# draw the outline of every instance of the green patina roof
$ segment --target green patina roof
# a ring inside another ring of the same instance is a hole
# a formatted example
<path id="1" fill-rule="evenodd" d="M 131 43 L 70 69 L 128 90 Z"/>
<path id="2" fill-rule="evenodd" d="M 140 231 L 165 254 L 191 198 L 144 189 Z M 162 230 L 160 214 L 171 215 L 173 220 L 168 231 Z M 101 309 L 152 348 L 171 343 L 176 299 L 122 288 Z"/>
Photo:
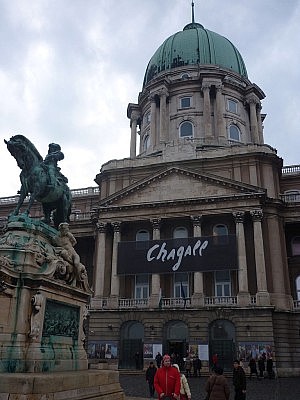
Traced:
<path id="1" fill-rule="evenodd" d="M 165 40 L 152 57 L 149 63 L 145 75 L 144 86 L 159 73 L 174 68 L 186 65 L 204 64 L 215 65 L 229 69 L 247 78 L 247 71 L 241 55 L 234 45 L 226 38 L 214 32 L 207 30 L 200 24 L 193 22 L 185 26 L 182 31 L 176 33 Z"/>

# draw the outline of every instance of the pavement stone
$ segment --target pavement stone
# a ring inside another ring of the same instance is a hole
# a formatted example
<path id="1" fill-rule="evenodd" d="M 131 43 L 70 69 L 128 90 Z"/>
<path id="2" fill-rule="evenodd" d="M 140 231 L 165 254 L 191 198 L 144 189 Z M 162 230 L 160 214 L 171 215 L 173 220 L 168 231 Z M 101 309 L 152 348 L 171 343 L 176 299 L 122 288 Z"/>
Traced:
<path id="1" fill-rule="evenodd" d="M 300 380 L 299 376 L 294 378 L 265 379 L 261 380 L 253 379 L 247 379 L 247 400 L 300 400 Z M 120 374 L 120 383 L 126 395 L 126 400 L 145 400 L 150 398 L 147 383 L 144 375 Z M 192 400 L 204 400 L 206 394 L 204 389 L 207 377 L 196 378 L 187 378 L 191 389 L 192 396 Z M 234 400 L 234 390 L 231 382 L 231 378 L 228 378 L 231 391 L 230 399 Z"/>

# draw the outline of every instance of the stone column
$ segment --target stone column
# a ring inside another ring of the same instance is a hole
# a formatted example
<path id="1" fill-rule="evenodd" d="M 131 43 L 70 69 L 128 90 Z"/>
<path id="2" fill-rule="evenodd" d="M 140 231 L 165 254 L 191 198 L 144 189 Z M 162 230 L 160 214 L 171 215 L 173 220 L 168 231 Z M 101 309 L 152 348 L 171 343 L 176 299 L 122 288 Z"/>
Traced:
<path id="1" fill-rule="evenodd" d="M 202 84 L 202 89 L 204 97 L 203 115 L 204 123 L 204 135 L 205 139 L 208 138 L 212 138 L 212 133 L 211 116 L 211 112 L 210 93 L 210 85 L 208 84 Z"/>
<path id="2" fill-rule="evenodd" d="M 119 290 L 119 278 L 117 275 L 117 259 L 118 243 L 120 242 L 120 238 L 121 234 L 120 233 L 121 223 L 119 222 L 115 222 L 112 224 L 114 232 L 113 241 L 112 257 L 111 278 L 111 290 L 109 302 L 109 308 L 118 308 Z"/>
<path id="3" fill-rule="evenodd" d="M 107 223 L 96 223 L 96 229 L 97 233 L 96 242 L 96 250 L 95 259 L 94 266 L 95 264 L 94 279 L 94 295 L 92 301 L 92 308 L 102 308 L 101 300 L 104 294 L 104 283 L 105 261 L 105 251 L 106 233 Z"/>
<path id="4" fill-rule="evenodd" d="M 262 122 L 261 111 L 262 107 L 260 102 L 259 101 L 257 108 L 257 114 L 258 130 L 259 142 L 260 144 L 264 144 L 263 129 Z"/>
<path id="5" fill-rule="evenodd" d="M 193 294 L 191 300 L 192 306 L 195 307 L 203 307 L 204 305 L 204 289 L 203 276 L 203 272 L 197 271 L 198 272 L 194 272 L 194 283 Z M 191 219 L 192 219 L 193 227 L 193 233 L 194 237 L 201 237 L 201 228 L 202 216 L 192 216 Z"/>
<path id="6" fill-rule="evenodd" d="M 157 139 L 156 134 L 157 136 L 156 121 L 156 107 L 155 94 L 151 94 L 149 97 L 149 99 L 151 103 L 151 112 L 150 131 L 150 142 L 153 148 L 154 148 L 157 143 Z"/>
<path id="7" fill-rule="evenodd" d="M 220 84 L 216 86 L 216 103 L 217 123 L 217 129 L 218 131 L 217 136 L 223 138 L 221 139 L 226 138 L 226 129 L 224 121 L 223 112 L 224 114 L 224 102 L 223 98 L 222 91 L 223 86 Z"/>
<path id="8" fill-rule="evenodd" d="M 237 212 L 233 212 L 233 216 L 235 220 L 236 226 L 237 247 L 238 251 L 238 268 L 239 266 L 238 275 L 239 289 L 237 299 L 238 297 L 238 306 L 246 306 L 250 304 L 250 296 L 248 286 L 248 277 L 247 268 L 246 249 L 245 243 L 244 224 L 244 219 L 245 213 L 239 211 Z"/>
<path id="9" fill-rule="evenodd" d="M 292 299 L 290 295 L 290 290 L 287 266 L 285 249 L 282 244 L 283 242 L 283 238 L 284 233 L 278 215 L 270 215 L 267 220 L 269 236 L 270 248 L 270 261 L 272 268 L 272 280 L 273 292 L 271 295 L 271 304 L 275 306 L 280 309 L 290 309 L 292 306 Z"/>
<path id="10" fill-rule="evenodd" d="M 166 142 L 168 138 L 167 137 L 167 97 L 168 93 L 166 89 L 164 87 L 160 92 L 160 142 Z"/>
<path id="11" fill-rule="evenodd" d="M 130 158 L 135 158 L 136 156 L 136 148 L 137 132 L 137 128 L 138 116 L 136 113 L 132 113 L 131 116 L 130 122 L 131 130 L 130 150 Z"/>
<path id="12" fill-rule="evenodd" d="M 154 308 L 158 307 L 159 303 L 160 285 L 160 275 L 158 274 L 152 274 L 151 281 L 151 292 L 149 304 L 150 308 Z M 153 240 L 160 240 L 160 219 L 153 219 L 152 221 L 151 219 L 153 230 Z"/>
<path id="13" fill-rule="evenodd" d="M 257 210 L 249 211 L 253 222 L 254 244 L 255 257 L 256 269 L 257 291 L 256 299 L 257 297 L 257 305 L 265 306 L 270 304 L 270 297 L 267 288 L 266 270 L 265 263 L 264 247 L 262 229 L 261 223 L 263 216 L 262 210 Z"/>
<path id="14" fill-rule="evenodd" d="M 253 142 L 258 144 L 259 143 L 258 130 L 257 115 L 256 111 L 256 107 L 258 102 L 257 98 L 253 96 L 254 97 L 249 98 L 248 101 L 250 109 L 250 128 Z"/>

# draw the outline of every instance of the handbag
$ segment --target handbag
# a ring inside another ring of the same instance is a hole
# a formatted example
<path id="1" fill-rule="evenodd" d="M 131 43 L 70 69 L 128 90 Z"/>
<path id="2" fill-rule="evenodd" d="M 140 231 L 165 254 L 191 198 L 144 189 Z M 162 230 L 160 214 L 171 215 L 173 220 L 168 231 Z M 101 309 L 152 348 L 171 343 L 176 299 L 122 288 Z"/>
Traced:
<path id="1" fill-rule="evenodd" d="M 187 394 L 180 394 L 180 400 L 188 400 L 188 398 Z"/>

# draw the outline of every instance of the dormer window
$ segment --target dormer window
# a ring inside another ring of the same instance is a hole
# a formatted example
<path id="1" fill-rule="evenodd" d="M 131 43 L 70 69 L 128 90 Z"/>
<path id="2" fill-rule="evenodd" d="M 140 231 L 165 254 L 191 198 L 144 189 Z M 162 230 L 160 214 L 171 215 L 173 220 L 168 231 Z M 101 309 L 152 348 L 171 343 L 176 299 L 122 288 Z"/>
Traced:
<path id="1" fill-rule="evenodd" d="M 232 113 L 237 114 L 238 112 L 238 104 L 235 100 L 229 99 L 227 101 L 227 110 Z"/>
<path id="2" fill-rule="evenodd" d="M 191 99 L 193 99 L 189 96 L 190 97 L 182 97 L 180 100 L 180 106 L 181 110 L 183 108 L 190 108 L 191 106 Z"/>
<path id="3" fill-rule="evenodd" d="M 193 124 L 191 122 L 187 121 L 184 121 L 180 126 L 179 130 L 179 134 L 181 138 L 192 137 L 193 137 Z"/>
<path id="4" fill-rule="evenodd" d="M 181 75 L 181 79 L 184 80 L 186 80 L 190 78 L 189 74 L 185 73 Z"/>

